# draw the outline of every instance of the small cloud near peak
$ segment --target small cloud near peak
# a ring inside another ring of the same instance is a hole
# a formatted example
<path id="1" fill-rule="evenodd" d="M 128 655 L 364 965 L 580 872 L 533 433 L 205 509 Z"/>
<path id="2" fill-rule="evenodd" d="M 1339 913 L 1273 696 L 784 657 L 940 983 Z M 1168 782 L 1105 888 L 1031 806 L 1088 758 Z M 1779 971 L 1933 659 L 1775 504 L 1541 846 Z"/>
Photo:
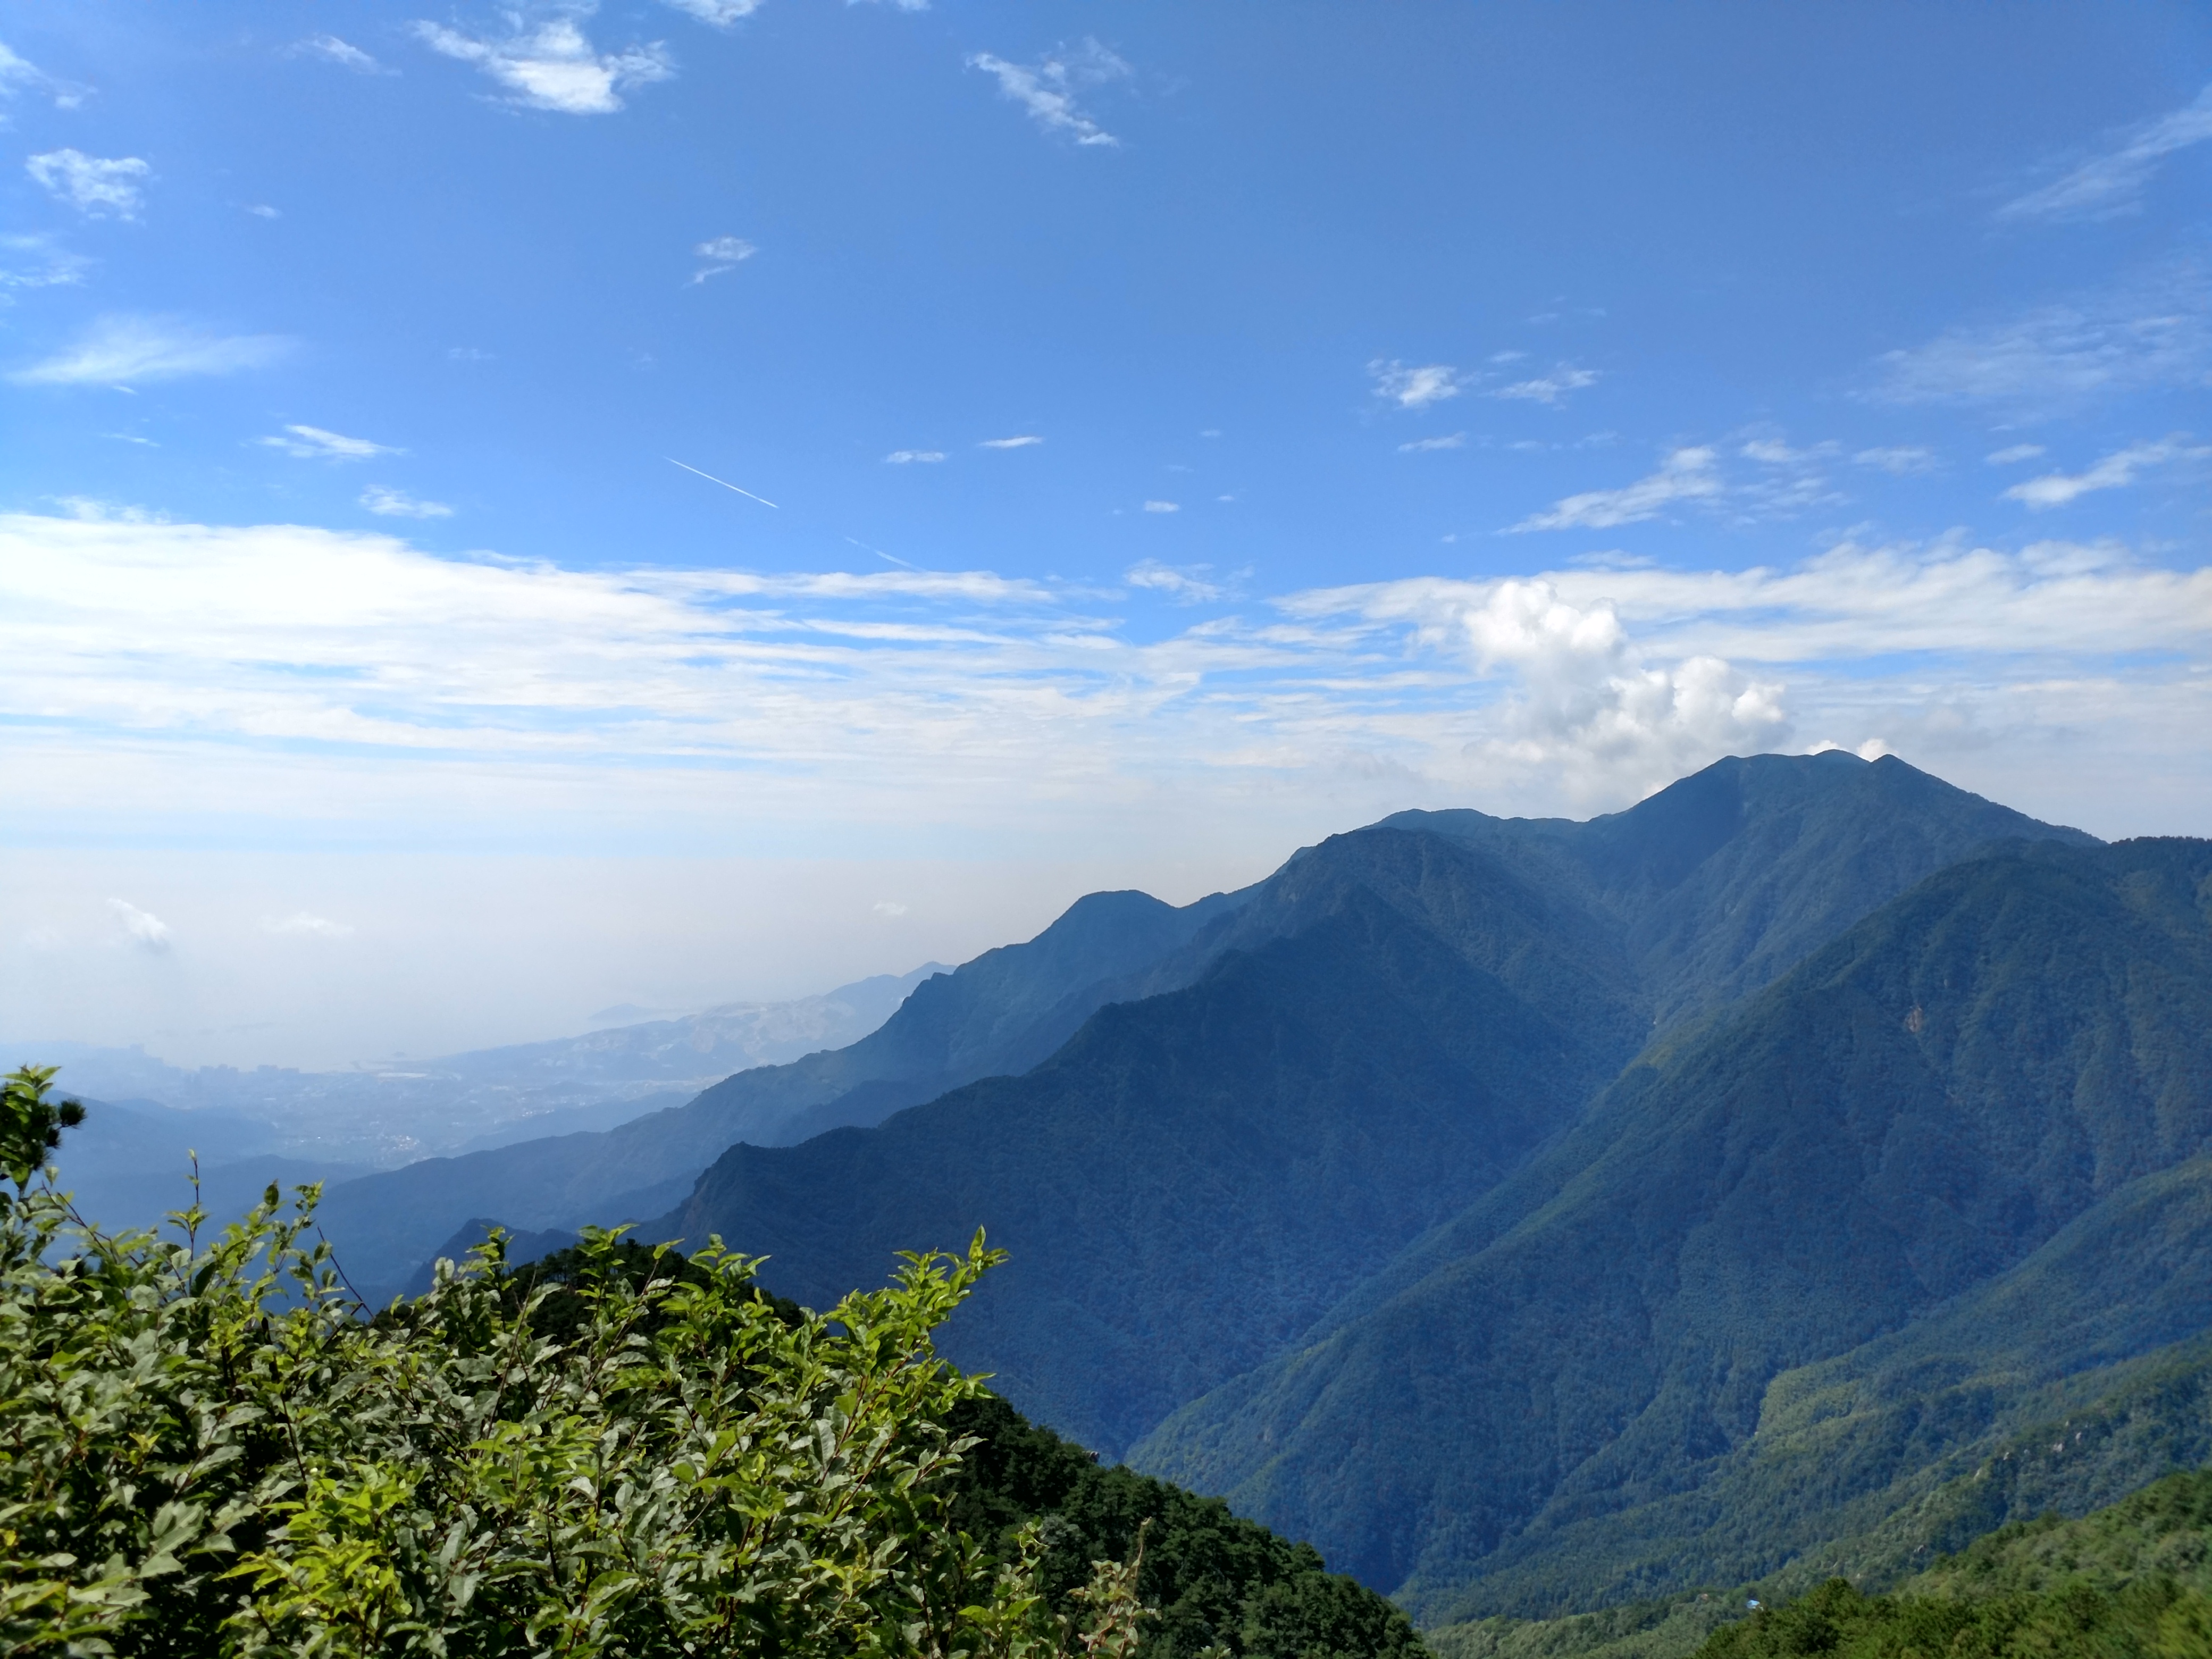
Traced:
<path id="1" fill-rule="evenodd" d="M 112 898 L 107 901 L 108 908 L 129 940 L 141 948 L 154 952 L 167 951 L 171 942 L 171 929 L 161 918 L 120 898 Z"/>

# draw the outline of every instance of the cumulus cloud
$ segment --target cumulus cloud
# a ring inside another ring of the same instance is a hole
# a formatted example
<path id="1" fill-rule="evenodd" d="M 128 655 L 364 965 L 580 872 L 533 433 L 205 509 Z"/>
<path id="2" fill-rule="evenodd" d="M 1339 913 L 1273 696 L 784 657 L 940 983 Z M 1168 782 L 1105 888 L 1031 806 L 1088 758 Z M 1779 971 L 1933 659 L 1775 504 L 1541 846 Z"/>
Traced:
<path id="1" fill-rule="evenodd" d="M 1568 394 L 1595 384 L 1601 377 L 1600 372 L 1564 363 L 1555 368 L 1549 374 L 1512 383 L 1491 392 L 1488 395 L 1499 398 L 1533 401 L 1553 407 L 1559 406 Z"/>
<path id="2" fill-rule="evenodd" d="M 120 898 L 110 898 L 108 908 L 127 939 L 142 948 L 155 952 L 166 951 L 171 941 L 171 930 L 161 918 Z"/>
<path id="3" fill-rule="evenodd" d="M 98 319 L 74 348 L 8 374 L 10 381 L 28 385 L 130 384 L 199 375 L 224 374 L 270 365 L 289 354 L 295 343 L 286 337 L 270 335 L 221 335 L 165 318 L 124 315 Z"/>
<path id="4" fill-rule="evenodd" d="M 437 53 L 476 65 L 510 94 L 506 100 L 518 106 L 571 114 L 605 114 L 623 109 L 623 92 L 671 78 L 675 73 L 674 62 L 661 43 L 635 45 L 617 52 L 599 52 L 574 18 L 564 15 L 529 27 L 518 18 L 515 31 L 501 39 L 481 39 L 440 24 L 420 21 L 413 26 L 416 37 Z"/>
<path id="5" fill-rule="evenodd" d="M 1721 495 L 1725 489 L 1717 471 L 1716 451 L 1708 447 L 1688 447 L 1671 452 L 1656 471 L 1625 487 L 1579 493 L 1562 499 L 1547 511 L 1532 514 L 1510 527 L 1511 532 L 1615 527 L 1656 518 L 1675 503 L 1711 500 Z"/>
<path id="6" fill-rule="evenodd" d="M 1464 446 L 1467 434 L 1462 431 L 1445 435 L 1425 438 L 1401 443 L 1397 447 L 1400 453 L 1421 453 L 1457 449 Z"/>
<path id="7" fill-rule="evenodd" d="M 757 246 L 736 236 L 723 236 L 700 242 L 694 249 L 695 256 L 708 262 L 690 277 L 690 285 L 698 285 L 714 276 L 732 270 L 757 253 Z"/>
<path id="8" fill-rule="evenodd" d="M 1449 365 L 1437 364 L 1409 367 L 1398 361 L 1376 359 L 1367 365 L 1377 396 L 1406 410 L 1419 410 L 1460 394 L 1463 386 L 1457 370 Z"/>
<path id="9" fill-rule="evenodd" d="M 277 449 L 296 459 L 345 461 L 364 460 L 381 455 L 394 455 L 406 453 L 402 449 L 360 438 L 353 437 L 308 425 L 289 423 L 280 433 L 256 440 L 258 444 Z"/>
<path id="10" fill-rule="evenodd" d="M 893 465 L 932 464 L 940 463 L 947 459 L 946 453 L 933 450 L 900 449 L 890 453 L 884 457 L 884 463 Z"/>
<path id="11" fill-rule="evenodd" d="M 2212 138 L 2212 87 L 2208 87 L 2191 105 L 2120 133 L 2108 148 L 2050 183 L 2010 201 L 1997 211 L 2000 218 L 2102 218 L 2139 210 L 2141 194 L 2160 162 L 2167 155 Z"/>
<path id="12" fill-rule="evenodd" d="M 290 50 L 292 55 L 314 57 L 362 74 L 392 74 L 398 72 L 387 69 L 368 52 L 333 34 L 319 33 L 298 41 Z"/>
<path id="13" fill-rule="evenodd" d="M 438 501 L 416 498 L 400 489 L 373 484 L 366 489 L 359 499 L 361 504 L 372 513 L 383 516 L 425 520 L 451 517 L 454 510 L 451 506 Z"/>
<path id="14" fill-rule="evenodd" d="M 33 155 L 26 161 L 26 172 L 52 195 L 89 216 L 134 220 L 144 202 L 141 183 L 152 175 L 150 164 L 138 157 L 100 158 L 69 148 Z"/>
<path id="15" fill-rule="evenodd" d="M 2176 434 L 2161 440 L 2136 444 L 2107 456 L 2079 474 L 2052 473 L 2030 479 L 2004 490 L 2004 498 L 2021 501 L 2034 511 L 2068 505 L 2086 494 L 2133 485 L 2145 471 L 2178 461 L 2212 457 L 2212 448 L 2191 446 L 2185 434 Z"/>
<path id="16" fill-rule="evenodd" d="M 995 450 L 1009 450 L 1040 445 L 1044 442 L 1043 437 L 1034 434 L 1021 434 L 1003 438 L 982 441 L 980 447 Z"/>
<path id="17" fill-rule="evenodd" d="M 1078 105 L 1075 94 L 1079 88 L 1098 86 L 1129 76 L 1130 66 L 1094 39 L 1087 37 L 1074 48 L 1060 47 L 1034 65 L 1020 65 L 985 52 L 971 55 L 966 64 L 996 78 L 1003 96 L 1020 106 L 1045 131 L 1066 136 L 1082 147 L 1116 147 L 1121 142 Z"/>

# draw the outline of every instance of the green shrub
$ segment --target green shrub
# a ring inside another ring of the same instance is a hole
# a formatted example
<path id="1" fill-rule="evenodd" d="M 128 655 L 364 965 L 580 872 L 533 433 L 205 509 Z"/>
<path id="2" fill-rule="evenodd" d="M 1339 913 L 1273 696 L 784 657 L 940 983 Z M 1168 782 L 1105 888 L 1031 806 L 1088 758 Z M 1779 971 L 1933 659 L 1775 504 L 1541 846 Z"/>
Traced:
<path id="1" fill-rule="evenodd" d="M 34 1654 L 551 1656 L 1018 1656 L 1134 1650 L 1140 1561 L 1099 1564 L 1059 1611 L 1041 1589 L 1042 1545 L 1031 1527 L 1010 1559 L 993 1559 L 947 1522 L 950 1480 L 966 1447 L 946 1418 L 983 1387 L 935 1357 L 930 1334 L 999 1258 L 977 1238 L 965 1255 L 908 1255 L 890 1288 L 851 1295 L 820 1316 L 758 1295 L 751 1261 L 714 1244 L 679 1267 L 594 1231 L 561 1274 L 505 1275 L 495 1241 L 459 1271 L 444 1263 L 428 1295 L 367 1319 L 312 1230 L 313 1188 L 288 1206 L 276 1192 L 210 1243 L 200 1211 L 177 1217 L 181 1237 L 103 1234 L 77 1216 L 43 1164 L 68 1109 L 50 1098 L 51 1073 L 24 1071 L 7 1079 L 0 1155 L 15 1191 L 0 1193 L 0 1659 Z"/>

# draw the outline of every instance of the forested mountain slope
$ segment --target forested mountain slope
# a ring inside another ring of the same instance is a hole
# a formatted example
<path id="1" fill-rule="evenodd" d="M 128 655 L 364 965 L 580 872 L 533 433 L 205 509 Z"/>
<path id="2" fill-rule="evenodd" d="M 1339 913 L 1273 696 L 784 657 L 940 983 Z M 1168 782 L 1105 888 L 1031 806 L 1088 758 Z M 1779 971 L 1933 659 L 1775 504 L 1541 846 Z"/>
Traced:
<path id="1" fill-rule="evenodd" d="M 1117 1455 L 1176 1407 L 1297 1341 L 1310 1323 L 1561 1131 L 1647 1040 L 1662 1000 L 1697 978 L 1680 963 L 1717 955 L 1738 975 L 1770 957 L 1759 922 L 1802 937 L 1855 920 L 1934 860 L 1972 848 L 1988 830 L 2053 832 L 1903 766 L 1836 756 L 1726 761 L 1626 813 L 1586 825 L 1412 814 L 1305 851 L 1130 988 L 1158 994 L 1104 1009 L 1049 1061 L 1024 1077 L 978 1083 L 864 1132 L 829 1135 L 794 1148 L 732 1147 L 654 1231 L 770 1254 L 768 1282 L 805 1300 L 868 1276 L 902 1241 L 989 1230 L 1014 1262 L 947 1330 L 952 1352 L 995 1371 L 1017 1403 L 1089 1444 Z M 1818 903 L 1764 903 L 1747 919 L 1735 884 L 1699 877 L 1715 858 L 1742 873 L 1790 860 L 1824 870 Z M 1829 870 L 1846 823 L 1856 823 L 1857 854 Z M 1639 942 L 1638 926 L 1656 915 L 1662 943 Z"/>
<path id="2" fill-rule="evenodd" d="M 2148 1217 L 2193 1214 L 2198 1187 L 2177 1168 L 2212 1146 L 2212 842 L 2150 840 L 2100 848 L 2049 844 L 2000 848 L 1936 873 L 1729 1013 L 1644 1056 L 1571 1131 L 1501 1187 L 1433 1234 L 1310 1341 L 1184 1409 L 1131 1453 L 1139 1467 L 1214 1492 L 1429 1613 L 1553 1612 L 1681 1583 L 1748 1577 L 1775 1566 L 1791 1540 L 1754 1523 L 1731 1538 L 1716 1479 L 1741 1470 L 1740 1449 L 1796 1408 L 1784 1374 L 1856 1350 L 1950 1304 L 1951 1329 L 1891 1366 L 1868 1349 L 1861 1368 L 1923 1406 L 1949 1375 L 2024 1363 L 2114 1362 L 2174 1338 L 2202 1313 L 2189 1225 L 2160 1233 Z M 2060 1237 L 2077 1217 L 2133 1241 L 2119 1259 Z M 1908 1459 L 1873 1457 L 1856 1476 L 1872 1486 Z M 2100 1277 L 2108 1259 L 2144 1267 L 2142 1282 Z"/>
<path id="3" fill-rule="evenodd" d="M 518 1229 L 566 1228 L 655 1214 L 677 1200 L 721 1150 L 741 1139 L 774 1144 L 804 1132 L 794 1126 L 811 1111 L 867 1122 L 975 1077 L 1027 1069 L 1059 1046 L 1122 980 L 1158 961 L 1237 901 L 1220 894 L 1177 909 L 1136 891 L 1089 895 L 1032 941 L 992 951 L 954 971 L 923 981 L 881 1027 L 850 1047 L 740 1073 L 690 1101 L 605 1131 L 551 1137 L 453 1158 L 430 1159 L 331 1188 L 320 1218 L 354 1280 L 373 1298 L 395 1291 L 470 1218 L 490 1215 Z"/>

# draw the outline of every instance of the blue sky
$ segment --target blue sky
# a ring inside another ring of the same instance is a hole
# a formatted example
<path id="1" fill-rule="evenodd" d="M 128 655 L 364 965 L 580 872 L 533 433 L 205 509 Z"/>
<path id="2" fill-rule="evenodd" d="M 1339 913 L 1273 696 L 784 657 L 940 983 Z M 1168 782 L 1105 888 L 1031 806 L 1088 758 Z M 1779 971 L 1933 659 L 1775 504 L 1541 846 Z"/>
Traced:
<path id="1" fill-rule="evenodd" d="M 0 738 L 24 808 L 0 833 L 23 879 L 0 902 L 10 1028 L 289 1059 L 540 1033 L 599 1005 L 801 992 L 1032 929 L 1085 885 L 1147 885 L 1178 898 L 1261 872 L 1297 843 L 1409 804 L 1582 813 L 1615 807 L 1721 753 L 1831 744 L 1906 758 L 2028 809 L 2107 833 L 2204 832 L 2212 817 L 2212 580 L 2203 552 L 2212 450 L 2212 17 L 2195 7 L 1115 4 L 704 0 L 618 6 L 125 5 L 94 3 L 0 9 Z M 635 894 L 602 915 L 549 888 Z"/>

